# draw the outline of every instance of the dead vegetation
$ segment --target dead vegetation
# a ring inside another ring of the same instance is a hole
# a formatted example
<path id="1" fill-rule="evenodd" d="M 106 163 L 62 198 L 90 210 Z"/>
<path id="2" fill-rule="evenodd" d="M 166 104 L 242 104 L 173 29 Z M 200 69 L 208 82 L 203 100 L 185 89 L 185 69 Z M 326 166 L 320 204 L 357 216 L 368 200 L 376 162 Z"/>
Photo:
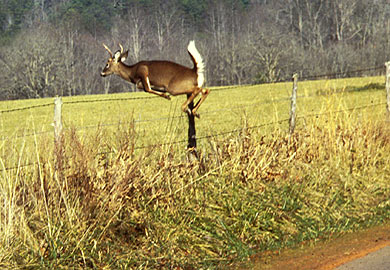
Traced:
<path id="1" fill-rule="evenodd" d="M 220 268 L 232 262 L 245 259 L 254 251 L 276 249 L 307 240 L 327 236 L 335 232 L 354 230 L 389 218 L 390 199 L 390 152 L 388 123 L 379 118 L 362 118 L 347 112 L 307 119 L 304 126 L 298 127 L 290 142 L 285 131 L 276 128 L 268 132 L 246 128 L 240 133 L 208 140 L 208 147 L 201 150 L 199 162 L 187 162 L 183 151 L 175 144 L 135 150 L 135 128 L 130 124 L 126 129 L 120 128 L 112 134 L 101 129 L 86 138 L 73 130 L 66 132 L 56 150 L 51 150 L 49 139 L 42 137 L 36 141 L 37 165 L 2 171 L 0 185 L 0 267 L 19 269 L 64 268 L 132 269 L 183 269 Z"/>

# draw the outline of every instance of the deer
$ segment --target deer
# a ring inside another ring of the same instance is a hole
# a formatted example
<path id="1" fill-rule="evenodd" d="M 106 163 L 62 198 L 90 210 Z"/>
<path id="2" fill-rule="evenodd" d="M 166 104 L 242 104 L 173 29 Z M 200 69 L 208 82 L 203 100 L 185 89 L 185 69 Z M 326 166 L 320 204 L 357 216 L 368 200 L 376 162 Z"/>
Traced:
<path id="1" fill-rule="evenodd" d="M 114 74 L 131 83 L 135 84 L 137 88 L 146 92 L 151 93 L 170 100 L 169 94 L 173 96 L 182 95 L 187 95 L 187 99 L 181 107 L 182 111 L 199 118 L 197 111 L 208 95 L 210 91 L 202 88 L 204 81 L 204 72 L 205 66 L 202 57 L 196 48 L 194 41 L 190 41 L 187 50 L 194 65 L 192 69 L 170 61 L 157 60 L 145 61 L 141 61 L 132 65 L 127 65 L 124 62 L 128 56 L 128 49 L 125 53 L 123 47 L 119 42 L 120 49 L 113 54 L 109 48 L 103 42 L 103 47 L 106 49 L 110 56 L 105 66 L 100 75 L 103 77 Z M 201 92 L 201 97 L 191 110 L 187 107 Z"/>

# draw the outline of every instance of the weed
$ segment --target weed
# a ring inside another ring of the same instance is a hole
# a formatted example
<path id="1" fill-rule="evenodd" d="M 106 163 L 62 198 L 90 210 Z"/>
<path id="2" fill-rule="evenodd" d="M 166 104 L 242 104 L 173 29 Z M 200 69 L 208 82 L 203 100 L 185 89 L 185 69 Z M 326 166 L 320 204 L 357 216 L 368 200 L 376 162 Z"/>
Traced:
<path id="1" fill-rule="evenodd" d="M 242 110 L 239 122 L 247 128 L 219 137 L 209 136 L 206 142 L 201 140 L 199 152 L 201 158 L 199 162 L 186 162 L 186 152 L 176 144 L 166 144 L 136 149 L 143 131 L 137 128 L 137 123 L 131 119 L 116 129 L 99 128 L 93 132 L 79 134 L 76 127 L 67 129 L 55 147 L 50 136 L 36 136 L 32 149 L 25 140 L 25 145 L 3 145 L 2 154 L 10 155 L 11 149 L 18 149 L 17 158 L 1 159 L 3 169 L 11 163 L 16 169 L 1 171 L 0 179 L 0 266 L 7 268 L 39 269 L 43 268 L 106 269 L 220 269 L 233 262 L 246 259 L 253 251 L 276 249 L 298 244 L 303 241 L 325 237 L 333 233 L 354 230 L 390 219 L 390 161 L 390 131 L 381 116 L 385 109 L 368 108 L 363 111 L 346 110 L 358 97 L 351 93 L 316 98 L 322 102 L 314 105 L 321 109 L 316 116 L 299 119 L 296 131 L 290 139 L 285 126 L 279 126 L 250 129 L 251 125 L 256 125 L 250 113 Z M 301 113 L 311 112 L 311 98 L 306 107 L 300 108 Z M 20 166 L 26 162 L 33 162 L 35 166 Z M 174 124 L 169 123 L 169 131 L 175 130 Z"/>

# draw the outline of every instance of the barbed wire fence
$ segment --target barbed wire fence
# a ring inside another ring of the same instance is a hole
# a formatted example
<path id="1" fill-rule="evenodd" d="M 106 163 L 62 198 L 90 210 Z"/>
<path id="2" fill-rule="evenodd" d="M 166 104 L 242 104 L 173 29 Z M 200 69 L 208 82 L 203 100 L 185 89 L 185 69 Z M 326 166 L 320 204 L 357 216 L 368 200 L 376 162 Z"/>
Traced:
<path id="1" fill-rule="evenodd" d="M 349 111 L 362 110 L 370 107 L 383 106 L 385 105 L 389 116 L 390 114 L 390 62 L 385 63 L 386 80 L 385 85 L 387 96 L 386 102 L 382 102 L 341 110 L 316 113 L 305 115 L 297 116 L 295 111 L 296 109 L 297 99 L 309 97 L 297 95 L 298 86 L 298 77 L 300 81 L 324 79 L 347 78 L 357 74 L 361 76 L 367 72 L 375 72 L 383 74 L 384 66 L 373 67 L 345 72 L 341 72 L 325 74 L 316 74 L 299 77 L 298 73 L 293 75 L 293 80 L 289 79 L 283 79 L 275 81 L 271 83 L 262 83 L 266 84 L 284 83 L 293 81 L 293 91 L 291 97 L 282 98 L 274 100 L 257 102 L 246 105 L 242 105 L 223 109 L 211 110 L 204 112 L 209 113 L 228 111 L 255 105 L 267 104 L 291 101 L 290 117 L 285 119 L 270 122 L 258 125 L 235 129 L 197 137 L 196 140 L 202 140 L 224 136 L 231 134 L 240 133 L 246 130 L 253 130 L 284 123 L 289 123 L 289 129 L 290 137 L 293 133 L 295 128 L 296 119 L 301 119 L 320 116 L 326 114 L 339 113 Z M 54 111 L 54 119 L 53 123 L 54 131 L 54 137 L 56 142 L 62 132 L 68 129 L 63 129 L 61 118 L 61 110 L 63 105 L 67 105 L 87 103 L 110 102 L 120 101 L 147 100 L 158 98 L 157 96 L 150 96 L 146 97 L 109 98 L 68 101 L 62 101 L 61 97 L 56 97 L 54 102 L 3 110 L 0 110 L 0 115 L 10 113 L 47 107 L 53 107 Z M 188 140 L 177 140 L 179 141 L 164 142 L 148 145 L 137 146 L 133 149 L 138 150 L 169 145 L 184 144 Z M 53 133 L 53 131 L 42 131 L 29 133 L 22 135 L 12 136 L 0 138 L 0 142 L 12 138 L 21 138 L 47 134 Z M 164 121 L 174 118 L 185 118 L 185 115 L 162 117 L 140 120 L 134 120 L 135 123 L 147 122 Z M 234 85 L 230 86 L 216 87 L 212 92 L 225 91 L 233 91 L 238 88 L 251 85 Z M 7 171 L 36 165 L 36 161 L 25 164 L 20 164 L 17 166 L 0 168 L 0 171 Z M 124 122 L 118 122 L 114 123 L 109 123 L 102 125 L 82 126 L 77 129 L 82 129 L 113 126 L 118 126 L 124 124 Z M 108 154 L 108 151 L 103 154 Z"/>

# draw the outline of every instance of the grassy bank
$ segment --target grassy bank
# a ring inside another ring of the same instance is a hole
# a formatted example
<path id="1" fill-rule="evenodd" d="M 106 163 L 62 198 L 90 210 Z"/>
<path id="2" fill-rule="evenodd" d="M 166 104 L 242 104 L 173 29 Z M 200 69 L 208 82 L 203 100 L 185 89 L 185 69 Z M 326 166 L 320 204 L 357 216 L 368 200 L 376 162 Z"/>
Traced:
<path id="1" fill-rule="evenodd" d="M 34 167 L 20 168 L 15 171 L 2 171 L 1 178 L 0 197 L 1 201 L 0 266 L 7 268 L 83 268 L 130 269 L 171 268 L 186 269 L 220 268 L 233 261 L 244 259 L 254 251 L 279 248 L 309 239 L 319 238 L 333 232 L 353 230 L 388 219 L 390 211 L 389 150 L 390 132 L 384 121 L 358 120 L 344 114 L 325 119 L 307 120 L 305 129 L 299 129 L 289 142 L 288 136 L 278 129 L 266 134 L 249 129 L 227 138 L 209 140 L 211 150 L 202 153 L 202 161 L 189 164 L 181 152 L 172 145 L 134 152 L 133 126 L 115 132 L 115 136 L 109 136 L 102 130 L 86 138 L 71 131 L 63 137 L 63 148 L 57 150 L 57 158 L 47 152 L 47 140 L 37 140 L 36 155 L 40 163 Z M 99 153 L 98 149 L 108 144 L 113 153 L 106 155 Z"/>
<path id="2" fill-rule="evenodd" d="M 257 106 L 252 110 L 235 108 L 236 117 L 220 129 L 212 123 L 212 113 L 198 121 L 198 132 L 209 137 L 199 140 L 200 162 L 188 163 L 183 144 L 176 144 L 139 148 L 140 139 L 154 132 L 141 129 L 135 113 L 125 124 L 110 128 L 100 126 L 88 132 L 79 132 L 78 125 L 69 123 L 59 146 L 54 150 L 51 134 L 36 135 L 3 142 L 1 147 L 0 198 L 0 268 L 13 269 L 80 269 L 84 268 L 107 269 L 220 269 L 234 262 L 245 259 L 254 252 L 291 246 L 306 240 L 326 237 L 332 233 L 353 230 L 379 223 L 390 218 L 390 131 L 383 106 L 374 106 L 384 94 L 377 89 L 361 90 L 362 85 L 343 93 L 343 87 L 311 83 L 301 88 L 306 95 L 298 105 L 299 119 L 295 134 L 289 139 L 286 124 L 251 128 L 256 125 L 283 119 L 288 110 L 276 113 L 278 105 Z M 186 131 L 184 117 L 182 125 L 170 123 L 172 136 Z M 230 104 L 222 98 L 222 92 L 215 91 L 225 109 Z M 225 130 L 238 130 L 223 136 L 211 136 Z M 329 95 L 317 90 L 326 88 L 338 93 Z M 218 103 L 211 98 L 208 107 Z M 252 111 L 263 116 L 259 121 Z M 249 86 L 247 97 L 252 92 Z M 239 94 L 232 92 L 231 98 Z M 7 169 L 11 164 L 15 169 Z"/>

